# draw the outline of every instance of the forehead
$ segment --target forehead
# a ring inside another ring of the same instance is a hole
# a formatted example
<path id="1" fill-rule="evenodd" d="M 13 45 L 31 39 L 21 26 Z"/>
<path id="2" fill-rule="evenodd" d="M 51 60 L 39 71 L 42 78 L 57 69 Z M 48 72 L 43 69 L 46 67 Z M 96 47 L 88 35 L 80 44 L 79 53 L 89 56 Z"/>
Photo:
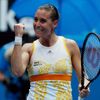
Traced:
<path id="1" fill-rule="evenodd" d="M 41 9 L 37 10 L 37 11 L 35 15 L 35 17 L 48 18 L 50 18 L 50 13 L 51 15 L 50 11 L 46 11 L 45 9 Z"/>

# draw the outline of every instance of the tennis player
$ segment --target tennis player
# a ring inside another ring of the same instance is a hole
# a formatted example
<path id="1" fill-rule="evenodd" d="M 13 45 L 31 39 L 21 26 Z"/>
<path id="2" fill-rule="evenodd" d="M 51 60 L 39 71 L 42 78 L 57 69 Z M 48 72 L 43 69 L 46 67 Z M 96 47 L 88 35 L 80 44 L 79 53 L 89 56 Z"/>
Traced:
<path id="1" fill-rule="evenodd" d="M 74 68 L 77 74 L 79 80 L 80 82 L 81 72 L 81 68 L 80 53 L 79 49 L 77 45 L 73 40 L 65 38 L 61 36 L 57 36 L 55 32 L 55 28 L 57 27 L 59 19 L 59 15 L 58 11 L 56 7 L 50 4 L 45 4 L 47 5 L 40 6 L 35 14 L 34 18 L 34 22 L 33 24 L 36 36 L 39 38 L 32 43 L 27 43 L 22 46 L 22 37 L 24 33 L 24 25 L 20 24 L 16 24 L 14 27 L 15 35 L 15 44 L 11 59 L 12 69 L 13 73 L 17 76 L 22 76 L 27 69 L 28 73 L 28 74 L 30 82 L 30 86 L 29 93 L 27 97 L 27 100 L 72 100 L 71 77 L 72 79 L 72 69 Z M 80 95 L 83 97 L 87 96 L 89 92 L 88 89 L 84 89 L 80 91 Z"/>

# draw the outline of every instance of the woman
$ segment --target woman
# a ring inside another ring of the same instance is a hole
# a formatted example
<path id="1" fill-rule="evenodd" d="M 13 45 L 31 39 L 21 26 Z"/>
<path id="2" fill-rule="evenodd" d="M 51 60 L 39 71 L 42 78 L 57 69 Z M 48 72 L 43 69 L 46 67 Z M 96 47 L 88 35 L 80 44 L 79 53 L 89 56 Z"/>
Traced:
<path id="1" fill-rule="evenodd" d="M 36 36 L 38 37 L 38 39 L 32 43 L 30 43 L 24 44 L 22 47 L 22 37 L 24 33 L 24 25 L 20 24 L 16 24 L 14 27 L 15 33 L 15 44 L 13 52 L 11 59 L 12 69 L 13 73 L 18 76 L 22 76 L 26 69 L 27 69 L 29 77 L 30 82 L 30 86 L 29 93 L 27 99 L 28 100 L 72 100 L 71 89 L 71 82 L 72 72 L 72 68 L 74 68 L 77 74 L 79 81 L 80 79 L 81 73 L 81 69 L 80 52 L 78 47 L 74 40 L 66 39 L 65 38 L 61 36 L 57 36 L 54 31 L 58 23 L 59 17 L 59 15 L 57 9 L 52 5 L 44 5 L 40 7 L 39 8 L 36 13 L 34 19 L 34 24 L 33 24 Z M 83 97 L 87 95 L 88 94 L 88 90 L 87 89 L 83 89 L 82 91 L 81 89 L 80 95 Z"/>

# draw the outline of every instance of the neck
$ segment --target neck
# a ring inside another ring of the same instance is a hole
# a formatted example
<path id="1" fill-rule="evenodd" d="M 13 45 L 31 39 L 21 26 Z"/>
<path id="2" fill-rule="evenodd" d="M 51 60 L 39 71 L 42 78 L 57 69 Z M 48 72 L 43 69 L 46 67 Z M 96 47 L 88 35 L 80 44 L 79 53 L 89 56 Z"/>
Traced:
<path id="1" fill-rule="evenodd" d="M 53 45 L 57 42 L 58 36 L 54 33 L 52 34 L 46 38 L 40 38 L 39 40 L 41 44 L 48 47 Z"/>

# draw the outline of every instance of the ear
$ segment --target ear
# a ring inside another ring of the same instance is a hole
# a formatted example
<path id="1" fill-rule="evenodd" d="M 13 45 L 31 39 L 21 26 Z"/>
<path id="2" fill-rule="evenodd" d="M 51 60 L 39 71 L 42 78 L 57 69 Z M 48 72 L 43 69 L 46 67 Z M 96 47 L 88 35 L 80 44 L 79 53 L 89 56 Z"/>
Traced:
<path id="1" fill-rule="evenodd" d="M 54 20 L 53 24 L 54 26 L 54 28 L 56 28 L 58 24 L 58 20 Z"/>

